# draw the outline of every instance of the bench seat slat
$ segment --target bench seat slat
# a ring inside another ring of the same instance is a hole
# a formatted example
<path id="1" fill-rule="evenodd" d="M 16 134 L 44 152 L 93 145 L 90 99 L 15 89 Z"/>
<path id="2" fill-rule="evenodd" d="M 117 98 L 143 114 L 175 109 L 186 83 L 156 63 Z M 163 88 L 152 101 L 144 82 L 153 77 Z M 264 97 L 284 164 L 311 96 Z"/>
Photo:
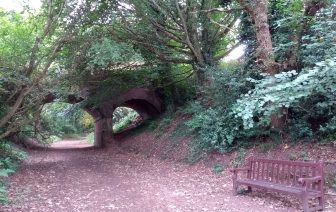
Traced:
<path id="1" fill-rule="evenodd" d="M 303 188 L 288 186 L 281 185 L 273 183 L 263 181 L 253 180 L 244 179 L 240 179 L 236 181 L 238 182 L 236 183 L 243 185 L 251 186 L 277 192 L 283 192 L 297 196 L 300 196 L 303 190 Z M 321 196 L 321 192 L 319 192 L 315 190 L 309 190 L 308 193 L 309 196 L 314 198 L 319 197 Z"/>

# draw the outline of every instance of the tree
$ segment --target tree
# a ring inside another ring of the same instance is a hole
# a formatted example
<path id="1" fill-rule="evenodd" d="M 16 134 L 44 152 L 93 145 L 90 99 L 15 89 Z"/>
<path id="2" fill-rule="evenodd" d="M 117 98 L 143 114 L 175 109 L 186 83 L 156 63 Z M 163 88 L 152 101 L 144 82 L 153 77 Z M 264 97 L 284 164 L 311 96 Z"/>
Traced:
<path id="1" fill-rule="evenodd" d="M 202 79 L 202 67 L 216 65 L 218 61 L 230 53 L 236 46 L 240 44 L 235 35 L 237 21 L 240 15 L 240 10 L 235 3 L 221 3 L 224 1 L 185 0 L 183 1 L 176 0 L 162 1 L 148 0 L 142 1 L 136 0 L 130 1 L 127 0 L 123 1 L 118 1 L 113 5 L 115 9 L 110 17 L 114 17 L 110 33 L 113 38 L 124 41 L 129 41 L 141 49 L 144 54 L 151 54 L 151 56 L 164 63 L 177 64 L 190 64 L 196 72 L 197 77 Z"/>
<path id="2" fill-rule="evenodd" d="M 238 0 L 238 1 L 250 18 L 252 23 L 256 38 L 256 51 L 255 56 L 257 59 L 257 63 L 260 67 L 263 72 L 269 74 L 273 76 L 283 69 L 293 68 L 297 68 L 297 57 L 303 35 L 305 30 L 309 27 L 308 23 L 307 18 L 303 17 L 301 22 L 296 26 L 300 29 L 293 32 L 295 33 L 287 32 L 291 38 L 294 45 L 292 46 L 293 50 L 287 50 L 286 58 L 281 61 L 275 61 L 275 54 L 273 50 L 274 46 L 272 40 L 272 36 L 269 24 L 268 13 L 268 0 Z M 324 1 L 309 0 L 304 3 L 304 16 L 315 16 L 318 10 L 324 6 Z M 279 111 L 272 114 L 271 117 L 271 128 L 282 129 L 284 124 L 279 115 L 284 112 L 280 109 Z M 301 1 L 297 1 L 299 5 L 303 5 Z M 302 10 L 302 8 L 297 8 L 298 11 Z M 275 81 L 269 85 L 275 84 Z M 280 1 L 278 4 L 284 3 Z M 272 104 L 271 100 L 268 104 Z"/>
<path id="3" fill-rule="evenodd" d="M 69 2 L 61 1 L 47 1 L 43 6 L 41 12 L 35 15 L 27 11 L 23 16 L 13 12 L 7 13 L 2 11 L 0 19 L 2 23 L 0 29 L 1 37 L 0 66 L 1 99 L 0 140 L 18 131 L 21 126 L 31 123 L 37 118 L 42 108 L 46 94 L 48 93 L 47 80 L 47 75 L 51 69 L 58 69 L 54 62 L 65 43 L 71 41 L 78 25 L 80 24 L 80 18 L 85 10 L 84 6 L 76 7 Z"/>
<path id="4" fill-rule="evenodd" d="M 268 22 L 268 0 L 238 0 L 240 4 L 244 9 L 249 16 L 251 20 L 256 37 L 256 54 L 257 62 L 261 67 L 264 72 L 274 75 L 278 72 L 278 68 L 276 63 L 274 59 L 273 45 L 272 44 L 270 29 Z"/>

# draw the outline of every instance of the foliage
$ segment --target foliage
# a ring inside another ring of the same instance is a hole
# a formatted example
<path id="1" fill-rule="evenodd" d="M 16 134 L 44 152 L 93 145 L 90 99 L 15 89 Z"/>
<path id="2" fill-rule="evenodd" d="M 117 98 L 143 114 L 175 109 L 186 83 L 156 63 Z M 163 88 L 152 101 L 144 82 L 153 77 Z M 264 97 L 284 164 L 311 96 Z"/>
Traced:
<path id="1" fill-rule="evenodd" d="M 5 158 L 11 158 L 9 159 L 15 162 L 19 162 L 25 159 L 27 155 L 26 154 L 26 153 L 16 148 L 12 145 L 5 141 L 1 140 L 0 145 L 0 157 Z"/>
<path id="2" fill-rule="evenodd" d="M 299 107 L 300 100 L 310 96 L 319 94 L 324 96 L 329 101 L 324 103 L 317 104 L 316 107 L 329 107 L 334 105 L 333 94 L 336 90 L 335 81 L 335 75 L 336 71 L 335 66 L 336 62 L 336 58 L 333 60 L 324 61 L 319 63 L 312 69 L 304 70 L 299 74 L 295 71 L 283 72 L 274 76 L 264 75 L 266 77 L 261 80 L 247 79 L 250 81 L 255 83 L 255 89 L 250 91 L 237 101 L 234 111 L 235 115 L 243 120 L 245 129 L 250 129 L 257 125 L 268 125 L 270 121 L 271 115 L 274 112 L 279 108 Z M 255 117 L 259 119 L 256 121 Z"/>
<path id="3" fill-rule="evenodd" d="M 118 18 L 111 19 L 113 23 L 113 37 L 123 40 L 128 40 L 137 45 L 146 56 L 152 59 L 156 59 L 164 63 L 177 64 L 195 64 L 194 69 L 197 73 L 202 71 L 196 66 L 213 65 L 226 55 L 228 50 L 234 46 L 236 41 L 233 33 L 231 34 L 229 29 L 235 29 L 235 24 L 239 16 L 239 10 L 232 10 L 232 13 L 225 10 L 238 7 L 234 1 L 225 3 L 222 1 L 199 1 L 195 0 L 181 1 L 170 0 L 166 1 L 161 0 L 157 1 L 139 1 L 135 1 L 129 1 L 117 2 L 111 15 Z M 124 4 L 128 5 L 126 8 Z"/>
<path id="4" fill-rule="evenodd" d="M 74 35 L 81 23 L 81 18 L 86 10 L 81 7 L 76 6 L 76 0 L 66 2 L 57 0 L 53 1 L 44 2 L 40 11 L 34 12 L 27 10 L 21 13 L 9 12 L 0 11 L 0 41 L 0 90 L 1 94 L 0 99 L 0 138 L 5 138 L 21 131 L 21 128 L 31 124 L 37 119 L 43 105 L 45 96 L 48 94 L 53 86 L 52 79 L 48 74 L 53 71 L 55 72 L 60 71 L 58 66 L 54 63 L 64 45 L 72 40 L 72 35 Z"/>
<path id="5" fill-rule="evenodd" d="M 240 148 L 237 153 L 236 157 L 233 159 L 232 163 L 233 167 L 237 167 L 241 166 L 244 162 L 245 161 L 246 153 L 245 149 L 241 148 Z"/>
<path id="6" fill-rule="evenodd" d="M 308 32 L 308 34 L 303 37 L 303 41 L 302 48 L 300 54 L 302 58 L 303 63 L 305 67 L 313 67 L 322 61 L 335 60 L 336 54 L 335 35 L 336 37 L 336 19 L 333 15 L 333 7 L 335 7 L 336 3 L 333 3 L 333 5 L 329 7 L 322 9 L 317 15 L 311 27 Z"/>
<path id="7" fill-rule="evenodd" d="M 223 172 L 223 168 L 221 164 L 219 163 L 215 163 L 213 166 L 212 170 L 214 174 L 218 175 L 222 173 Z"/>
<path id="8" fill-rule="evenodd" d="M 255 88 L 240 98 L 237 103 L 234 110 L 235 115 L 243 120 L 245 129 L 252 128 L 259 125 L 267 126 L 270 122 L 271 114 L 275 112 L 279 112 L 278 108 L 287 108 L 285 114 L 279 114 L 284 116 L 288 119 L 289 127 L 289 132 L 299 138 L 308 137 L 313 134 L 312 123 L 308 121 L 321 119 L 325 122 L 331 121 L 332 114 L 335 112 L 335 98 L 334 93 L 336 88 L 335 85 L 336 44 L 334 39 L 336 22 L 332 15 L 332 7 L 327 7 L 319 12 L 314 19 L 310 18 L 312 24 L 306 35 L 303 36 L 300 54 L 303 66 L 303 70 L 293 70 L 281 73 L 274 76 L 263 75 L 263 79 L 258 80 L 252 79 L 248 79 L 255 84 Z M 277 24 L 291 24 L 287 21 L 283 20 L 283 22 Z M 280 52 L 285 52 L 285 49 L 279 49 Z M 321 127 L 320 129 L 322 133 L 325 128 Z M 299 5 L 294 10 L 298 11 Z M 288 29 L 295 28 L 291 25 Z M 282 36 L 281 32 L 278 36 Z M 291 10 L 289 8 L 284 10 Z M 295 16 L 288 18 L 295 18 Z"/>
<path id="9" fill-rule="evenodd" d="M 331 172 L 331 174 L 330 172 L 326 178 L 326 184 L 330 187 L 335 191 L 336 191 L 336 172 Z"/>
<path id="10" fill-rule="evenodd" d="M 285 0 L 280 0 L 276 1 L 272 1 L 269 6 L 270 7 L 269 12 L 270 22 L 273 24 L 269 27 L 271 28 L 273 44 L 275 46 L 274 50 L 276 57 L 277 61 L 285 64 L 287 70 L 287 66 L 297 68 L 297 62 L 295 58 L 293 60 L 291 53 L 296 57 L 298 55 L 295 55 L 301 39 L 302 30 L 306 30 L 302 27 L 308 27 L 306 26 L 302 26 L 302 23 L 307 24 L 311 18 L 304 15 L 304 4 L 302 0 L 287 1 Z"/>
<path id="11" fill-rule="evenodd" d="M 56 102 L 45 105 L 41 114 L 41 122 L 40 127 L 43 129 L 39 130 L 48 134 L 48 136 L 53 135 L 61 137 L 68 134 L 75 134 L 88 132 L 92 130 L 94 122 L 92 117 L 78 106 L 60 102 Z"/>
<path id="12" fill-rule="evenodd" d="M 20 162 L 26 158 L 26 154 L 20 150 L 19 150 L 12 145 L 11 146 L 8 142 L 1 140 L 0 141 L 0 204 L 3 204 L 7 202 L 6 191 L 6 185 L 4 181 L 3 181 L 5 177 L 7 177 L 15 172 L 17 167 L 19 163 Z"/>
<path id="13" fill-rule="evenodd" d="M 125 112 L 119 119 L 115 119 L 116 122 L 114 122 L 113 127 L 113 132 L 116 133 L 121 131 L 124 129 L 125 129 L 130 126 L 131 122 L 132 124 L 134 120 L 138 115 L 138 114 L 135 110 L 128 108 L 117 108 L 114 113 L 116 113 L 120 110 L 125 110 Z"/>
<path id="14" fill-rule="evenodd" d="M 243 122 L 235 117 L 232 112 L 232 108 L 236 100 L 241 94 L 247 91 L 251 84 L 243 79 L 249 74 L 243 72 L 238 66 L 235 70 L 211 71 L 209 79 L 212 83 L 203 92 L 205 93 L 204 97 L 205 98 L 198 102 L 192 102 L 182 110 L 182 113 L 193 115 L 191 119 L 186 122 L 186 124 L 195 134 L 195 143 L 200 149 L 217 150 L 223 152 L 231 149 L 237 145 L 244 145 L 248 138 L 258 135 L 260 136 L 269 132 L 267 132 L 257 128 L 250 130 L 243 130 Z"/>
<path id="15" fill-rule="evenodd" d="M 79 122 L 82 127 L 82 128 L 87 130 L 89 129 L 93 129 L 94 125 L 94 121 L 92 117 L 89 113 L 85 112 L 82 112 L 80 118 L 79 117 Z"/>
<path id="16" fill-rule="evenodd" d="M 288 129 L 290 137 L 292 140 L 293 141 L 305 140 L 307 137 L 307 139 L 311 139 L 313 135 L 313 131 L 312 130 L 307 122 L 301 119 L 297 120 L 292 120 L 289 122 L 289 126 Z"/>
<path id="17" fill-rule="evenodd" d="M 143 59 L 140 54 L 134 51 L 132 47 L 128 44 L 124 43 L 118 43 L 105 37 L 104 36 L 101 40 L 95 41 L 89 49 L 87 54 L 88 64 L 87 69 L 90 71 L 99 69 L 103 68 L 107 68 L 113 64 L 118 64 L 118 65 L 130 63 L 130 62 L 143 63 Z"/>
<path id="18" fill-rule="evenodd" d="M 0 181 L 0 204 L 5 204 L 7 202 L 6 191 L 6 184 L 5 186 L 4 182 Z"/>
<path id="19" fill-rule="evenodd" d="M 336 139 L 336 118 L 334 117 L 332 117 L 329 121 L 324 124 L 321 125 L 318 133 L 321 137 L 328 138 L 331 140 L 332 140 Z"/>
<path id="20" fill-rule="evenodd" d="M 221 151 L 229 150 L 235 146 L 248 145 L 248 141 L 259 138 L 269 137 L 276 140 L 275 136 L 281 133 L 288 133 L 294 141 L 305 139 L 310 139 L 314 136 L 327 137 L 333 138 L 335 122 L 334 116 L 336 107 L 335 106 L 336 76 L 334 48 L 336 47 L 334 37 L 335 23 L 331 16 L 331 8 L 328 7 L 317 13 L 316 17 L 309 17 L 309 22 L 305 27 L 311 26 L 310 31 L 306 29 L 300 32 L 293 33 L 306 33 L 302 40 L 302 45 L 298 46 L 303 67 L 297 70 L 284 71 L 273 76 L 256 71 L 253 67 L 243 65 L 246 71 L 242 71 L 239 65 L 231 69 L 210 71 L 207 79 L 210 83 L 208 87 L 201 87 L 202 96 L 196 101 L 192 101 L 181 111 L 185 114 L 193 114 L 192 118 L 185 124 L 195 133 L 194 140 L 194 145 L 202 149 L 213 149 Z M 283 33 L 288 37 L 276 41 L 276 54 L 279 61 L 287 59 L 286 52 L 293 44 L 284 47 L 283 43 L 290 42 L 290 29 L 300 24 L 300 20 L 306 19 L 302 13 L 302 2 L 294 1 L 285 7 L 285 1 L 279 1 L 277 5 L 271 5 L 274 9 L 273 13 L 277 13 L 278 17 L 273 17 L 272 22 L 277 22 L 272 25 L 274 35 L 280 38 Z M 284 125 L 279 132 L 270 128 L 271 117 L 276 112 L 284 121 Z M 254 37 L 247 30 L 244 38 L 251 39 L 248 43 L 252 49 Z M 314 64 L 309 64 L 308 61 L 314 61 Z M 262 151 L 269 149 L 263 146 Z M 253 58 L 253 55 L 248 55 L 249 59 Z M 287 16 L 288 21 L 282 20 Z M 315 54 L 312 52 L 320 52 Z"/>
<path id="21" fill-rule="evenodd" d="M 271 143 L 261 143 L 259 146 L 259 151 L 262 153 L 266 153 L 272 148 L 273 144 Z"/>

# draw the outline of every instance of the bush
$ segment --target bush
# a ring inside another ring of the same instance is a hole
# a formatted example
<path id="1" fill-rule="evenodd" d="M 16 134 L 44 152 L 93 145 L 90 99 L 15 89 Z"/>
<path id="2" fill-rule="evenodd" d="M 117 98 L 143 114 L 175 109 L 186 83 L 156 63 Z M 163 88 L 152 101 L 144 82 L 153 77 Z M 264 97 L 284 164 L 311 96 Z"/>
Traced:
<path id="1" fill-rule="evenodd" d="M 26 158 L 26 153 L 23 152 L 11 145 L 5 141 L 0 141 L 0 203 L 3 204 L 7 202 L 6 191 L 6 185 L 4 181 L 3 180 L 4 177 L 8 177 L 11 174 L 15 172 L 17 167 L 20 162 Z"/>
<path id="2" fill-rule="evenodd" d="M 326 179 L 327 177 L 326 181 L 326 184 L 335 191 L 336 191 L 336 172 L 334 171 L 335 172 L 331 172 L 327 175 Z"/>
<path id="3" fill-rule="evenodd" d="M 117 123 L 114 123 L 113 128 L 113 132 L 118 132 L 122 131 L 122 130 L 127 128 L 132 123 L 134 119 L 137 115 L 137 114 L 133 109 L 132 111 L 127 114 L 127 115 L 123 117 L 119 120 L 118 121 Z"/>
<path id="4" fill-rule="evenodd" d="M 198 101 L 194 101 L 189 103 L 181 110 L 182 114 L 189 114 L 193 117 L 185 123 L 195 135 L 191 145 L 194 145 L 193 149 L 199 148 L 209 150 L 216 150 L 222 152 L 231 150 L 239 146 L 244 146 L 251 137 L 260 136 L 270 133 L 265 128 L 256 128 L 244 130 L 243 121 L 235 116 L 232 109 L 236 101 L 242 94 L 247 92 L 251 87 L 251 83 L 245 80 L 246 77 L 251 75 L 245 73 L 239 66 L 232 70 L 209 70 L 208 80 L 212 83 L 202 91 L 204 93 L 204 97 Z"/>
<path id="5" fill-rule="evenodd" d="M 214 174 L 218 175 L 222 173 L 223 172 L 223 168 L 221 164 L 220 163 L 216 163 L 215 165 L 214 163 L 212 170 Z"/>

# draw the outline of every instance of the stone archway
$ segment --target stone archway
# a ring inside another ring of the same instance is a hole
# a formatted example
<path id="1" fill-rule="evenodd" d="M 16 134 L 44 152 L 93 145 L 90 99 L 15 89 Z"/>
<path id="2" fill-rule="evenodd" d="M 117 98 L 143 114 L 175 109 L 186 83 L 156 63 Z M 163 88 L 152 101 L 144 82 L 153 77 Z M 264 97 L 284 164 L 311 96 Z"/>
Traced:
<path id="1" fill-rule="evenodd" d="M 102 104 L 97 108 L 93 108 L 89 106 L 84 107 L 83 109 L 92 116 L 95 121 L 95 136 L 94 147 L 103 147 L 109 140 L 113 138 L 113 132 L 112 128 L 113 122 L 113 112 L 117 107 L 124 106 L 131 108 L 137 111 L 144 119 L 148 119 L 158 115 L 164 111 L 164 107 L 163 102 L 161 98 L 158 93 L 152 90 L 145 88 L 134 88 L 120 95 L 113 99 L 107 101 Z M 80 102 L 84 100 L 83 98 L 77 98 L 73 95 L 69 95 L 66 102 L 71 104 L 75 104 Z M 44 104 L 52 102 L 57 98 L 52 94 L 48 94 L 44 100 Z"/>
<path id="2" fill-rule="evenodd" d="M 95 146 L 99 147 L 103 147 L 107 141 L 113 138 L 113 132 L 112 128 L 113 124 L 113 112 L 117 107 L 121 107 L 123 106 L 131 108 L 137 111 L 144 119 L 148 119 L 156 116 L 160 114 L 164 111 L 164 107 L 163 102 L 159 95 L 154 91 L 144 88 L 133 88 L 114 99 L 109 100 L 104 103 L 97 109 L 87 109 L 87 112 L 93 116 L 95 120 Z"/>

